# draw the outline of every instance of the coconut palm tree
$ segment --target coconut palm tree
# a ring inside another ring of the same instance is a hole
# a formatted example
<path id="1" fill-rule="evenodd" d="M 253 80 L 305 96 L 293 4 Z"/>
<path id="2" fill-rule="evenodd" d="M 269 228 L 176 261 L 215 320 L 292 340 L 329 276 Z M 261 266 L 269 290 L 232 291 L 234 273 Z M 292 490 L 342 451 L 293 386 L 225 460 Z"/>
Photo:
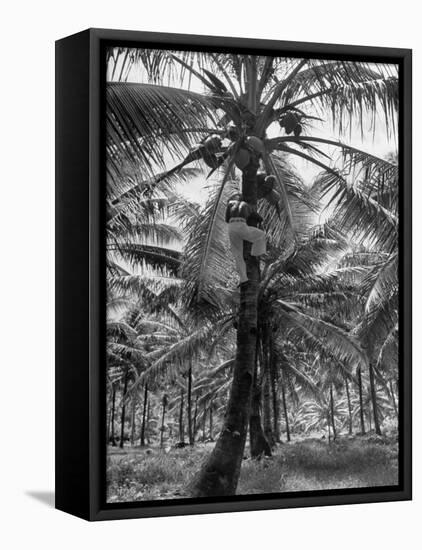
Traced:
<path id="1" fill-rule="evenodd" d="M 382 359 L 384 351 L 390 344 L 397 344 L 398 302 L 399 287 L 398 282 L 398 168 L 395 157 L 390 155 L 388 161 L 380 159 L 369 167 L 366 162 L 362 162 L 362 169 L 354 180 L 353 184 L 346 188 L 328 176 L 321 177 L 315 185 L 319 192 L 331 194 L 328 203 L 339 228 L 348 232 L 350 237 L 366 244 L 366 274 L 362 280 L 361 291 L 364 302 L 359 324 L 355 327 L 354 332 L 359 338 L 366 351 L 368 359 L 368 371 L 375 429 L 377 434 L 381 435 L 381 430 L 377 400 L 375 377 L 376 366 Z M 364 431 L 363 415 L 362 417 L 362 431 Z"/>
<path id="2" fill-rule="evenodd" d="M 198 391 L 195 385 L 195 372 L 194 364 L 206 354 L 208 361 L 224 346 L 226 334 L 231 328 L 231 319 L 223 315 L 218 321 L 198 323 L 197 319 L 182 309 L 178 310 L 167 305 L 166 310 L 172 312 L 171 316 L 161 311 L 159 315 L 147 316 L 142 311 L 136 322 L 136 328 L 139 334 L 138 341 L 149 349 L 145 356 L 148 366 L 139 376 L 131 387 L 131 393 L 140 385 L 153 385 L 164 379 L 168 382 L 176 382 L 181 392 L 180 399 L 175 399 L 173 404 L 181 404 L 181 417 L 183 414 L 183 397 L 186 390 L 188 435 L 190 445 L 194 444 L 193 413 L 193 397 Z"/>
<path id="3" fill-rule="evenodd" d="M 378 160 L 335 139 L 329 139 L 313 134 L 312 123 L 328 111 L 341 133 L 354 121 L 360 122 L 367 112 L 374 125 L 380 112 L 384 114 L 388 130 L 397 106 L 397 75 L 366 63 L 268 57 L 244 54 L 239 55 L 184 52 L 110 49 L 109 54 L 109 83 L 107 89 L 107 142 L 109 179 L 113 180 L 126 163 L 136 168 L 152 189 L 190 164 L 199 162 L 211 172 L 222 171 L 220 191 L 215 200 L 216 213 L 224 196 L 224 189 L 236 167 L 240 172 L 242 194 L 254 210 L 260 197 L 266 197 L 279 220 L 278 231 L 292 246 L 299 236 L 293 220 L 293 208 L 277 158 L 279 152 L 307 160 L 323 170 L 321 180 L 328 187 L 341 186 L 347 195 L 347 175 L 364 166 L 369 173 L 378 164 Z M 250 255 L 250 246 L 245 244 L 244 250 L 248 279 L 241 287 L 237 329 L 236 357 L 232 386 L 223 428 L 214 448 L 192 486 L 193 496 L 231 495 L 235 493 L 245 444 L 254 374 L 257 333 L 260 272 L 258 259 Z M 345 156 L 340 165 L 333 168 L 328 148 L 338 149 Z M 134 66 L 142 76 L 143 83 L 115 81 L 129 79 Z M 365 199 L 369 215 L 379 209 L 372 199 Z M 215 216 L 208 228 L 209 242 L 215 230 Z M 203 251 L 203 266 L 207 265 L 209 245 Z M 170 159 L 177 160 L 172 169 L 167 169 Z M 189 88 L 189 82 L 193 82 L 198 91 Z M 388 233 L 381 237 L 388 240 Z"/>
<path id="4" fill-rule="evenodd" d="M 262 351 L 260 356 L 263 370 L 268 374 L 281 370 L 283 379 L 294 377 L 304 386 L 319 394 L 321 389 L 320 379 L 335 371 L 350 380 L 354 366 L 365 364 L 365 354 L 358 341 L 340 320 L 332 316 L 332 312 L 353 310 L 356 290 L 345 278 L 348 269 L 326 269 L 327 262 L 331 256 L 337 256 L 347 244 L 344 238 L 327 224 L 313 229 L 308 236 L 291 253 L 280 259 L 268 258 L 268 263 L 264 266 L 259 296 L 259 329 L 258 338 Z M 306 375 L 306 362 L 301 361 L 297 362 L 293 357 L 296 352 L 312 356 L 311 362 L 317 361 L 326 368 L 327 373 L 317 375 L 318 384 L 312 383 Z M 298 367 L 292 371 L 286 356 L 292 357 L 291 362 Z M 262 447 L 257 453 L 264 452 Z"/>
<path id="5" fill-rule="evenodd" d="M 126 398 L 129 386 L 137 379 L 140 373 L 145 367 L 144 351 L 137 341 L 137 334 L 131 325 L 131 315 L 127 312 L 122 320 L 107 321 L 107 370 L 109 382 L 112 388 L 111 397 L 111 413 L 110 417 L 111 427 L 111 444 L 115 445 L 114 430 L 114 425 L 116 402 L 116 387 L 121 387 L 121 397 L 120 401 L 121 411 L 119 446 L 123 449 L 125 437 L 126 407 L 127 403 Z M 133 445 L 135 430 L 135 419 L 134 414 L 138 397 L 135 393 L 132 396 L 132 412 L 131 419 L 132 433 L 131 440 Z"/>

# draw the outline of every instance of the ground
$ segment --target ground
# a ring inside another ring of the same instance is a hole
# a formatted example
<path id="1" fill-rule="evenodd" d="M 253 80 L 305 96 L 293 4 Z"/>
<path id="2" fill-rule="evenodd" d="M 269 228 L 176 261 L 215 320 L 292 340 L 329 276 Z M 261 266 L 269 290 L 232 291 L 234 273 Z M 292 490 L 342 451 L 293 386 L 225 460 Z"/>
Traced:
<path id="1" fill-rule="evenodd" d="M 284 493 L 288 492 L 365 487 L 372 487 L 398 484 L 398 446 L 396 437 L 380 437 L 373 435 L 366 436 L 342 437 L 335 442 L 328 443 L 325 439 L 311 438 L 278 445 L 273 457 L 254 460 L 246 457 L 242 464 L 242 469 L 237 494 Z M 188 496 L 188 485 L 206 455 L 211 451 L 213 443 L 198 443 L 193 447 L 177 448 L 129 447 L 122 450 L 115 447 L 109 447 L 107 469 L 108 491 L 108 502 L 121 502 L 181 498 Z"/>

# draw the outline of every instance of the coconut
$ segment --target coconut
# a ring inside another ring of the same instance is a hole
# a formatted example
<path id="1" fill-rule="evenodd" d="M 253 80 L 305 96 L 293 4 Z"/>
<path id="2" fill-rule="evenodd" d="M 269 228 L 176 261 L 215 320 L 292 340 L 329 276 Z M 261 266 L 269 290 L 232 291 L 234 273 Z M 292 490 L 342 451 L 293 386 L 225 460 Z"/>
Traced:
<path id="1" fill-rule="evenodd" d="M 275 206 L 277 205 L 280 199 L 278 192 L 273 189 L 273 190 L 268 191 L 264 194 L 262 194 L 258 193 L 258 199 L 262 199 L 271 204 Z"/>
<path id="2" fill-rule="evenodd" d="M 216 155 L 205 150 L 203 153 L 202 157 L 204 161 L 210 168 L 214 169 L 218 168 L 220 164 L 219 160 Z"/>
<path id="3" fill-rule="evenodd" d="M 290 134 L 298 124 L 300 122 L 300 118 L 296 114 L 292 112 L 288 112 L 288 113 L 281 117 L 279 121 L 281 127 L 284 128 L 287 134 Z"/>
<path id="4" fill-rule="evenodd" d="M 240 133 L 238 128 L 237 128 L 235 124 L 231 123 L 226 126 L 226 137 L 232 141 L 236 141 L 240 137 Z"/>
<path id="5" fill-rule="evenodd" d="M 254 151 L 258 153 L 263 154 L 265 150 L 264 144 L 262 140 L 255 136 L 250 136 L 246 138 L 246 142 L 247 146 L 254 150 Z"/>
<path id="6" fill-rule="evenodd" d="M 258 171 L 257 174 L 257 181 L 258 187 L 261 185 L 263 185 L 267 176 L 265 172 L 263 171 Z"/>
<path id="7" fill-rule="evenodd" d="M 220 136 L 216 134 L 213 134 L 204 140 L 203 144 L 208 152 L 213 153 L 214 153 L 220 150 L 221 146 L 221 140 Z"/>
<path id="8" fill-rule="evenodd" d="M 301 124 L 297 124 L 294 129 L 293 131 L 295 136 L 297 137 L 300 136 L 300 135 L 302 131 L 302 126 Z"/>
<path id="9" fill-rule="evenodd" d="M 240 148 L 235 157 L 235 165 L 241 170 L 242 170 L 248 165 L 250 160 L 250 156 L 249 152 L 245 149 Z"/>
<path id="10" fill-rule="evenodd" d="M 269 187 L 273 188 L 276 182 L 276 176 L 272 174 L 271 174 L 267 176 L 266 175 L 265 182 Z"/>
<path id="11" fill-rule="evenodd" d="M 264 172 L 257 174 L 258 178 L 258 186 L 257 193 L 258 199 L 265 198 L 272 193 L 276 180 L 275 175 L 270 175 L 266 176 Z"/>

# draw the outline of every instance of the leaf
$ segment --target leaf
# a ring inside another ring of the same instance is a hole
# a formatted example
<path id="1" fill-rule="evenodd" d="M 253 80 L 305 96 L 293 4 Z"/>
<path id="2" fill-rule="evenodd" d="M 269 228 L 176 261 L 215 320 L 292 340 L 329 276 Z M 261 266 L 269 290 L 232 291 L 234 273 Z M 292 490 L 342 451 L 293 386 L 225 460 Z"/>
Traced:
<path id="1" fill-rule="evenodd" d="M 165 169 L 163 150 L 171 156 L 183 157 L 194 144 L 190 127 L 206 127 L 213 119 L 214 110 L 211 102 L 205 96 L 186 90 L 156 85 L 127 83 L 107 83 L 107 109 L 106 113 L 107 129 L 107 150 L 110 161 L 117 162 L 124 160 L 130 163 L 138 162 L 146 176 L 153 176 L 159 168 Z"/>

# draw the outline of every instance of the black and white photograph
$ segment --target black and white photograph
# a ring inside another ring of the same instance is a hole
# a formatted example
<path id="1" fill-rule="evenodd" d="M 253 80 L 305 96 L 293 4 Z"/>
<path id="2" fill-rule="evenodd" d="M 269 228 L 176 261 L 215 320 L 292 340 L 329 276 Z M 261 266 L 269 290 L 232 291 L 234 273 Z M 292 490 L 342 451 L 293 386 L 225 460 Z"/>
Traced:
<path id="1" fill-rule="evenodd" d="M 105 118 L 106 194 L 106 355 L 105 380 L 106 500 L 108 504 L 210 497 L 304 493 L 399 486 L 399 411 L 400 407 L 399 330 L 399 141 L 398 137 L 399 73 L 397 64 L 335 59 L 110 46 L 106 50 Z"/>
<path id="2" fill-rule="evenodd" d="M 422 189 L 419 136 L 422 40 L 416 2 L 355 1 L 344 5 L 332 0 L 281 3 L 277 1 L 199 4 L 196 0 L 32 2 L 2 4 L 3 37 L 2 128 L 2 297 L 2 470 L 1 530 L 6 550 L 126 549 L 135 545 L 168 550 L 311 548 L 317 550 L 413 549 L 420 534 L 422 476 L 417 475 L 422 449 L 418 331 L 422 294 L 419 288 Z"/>

